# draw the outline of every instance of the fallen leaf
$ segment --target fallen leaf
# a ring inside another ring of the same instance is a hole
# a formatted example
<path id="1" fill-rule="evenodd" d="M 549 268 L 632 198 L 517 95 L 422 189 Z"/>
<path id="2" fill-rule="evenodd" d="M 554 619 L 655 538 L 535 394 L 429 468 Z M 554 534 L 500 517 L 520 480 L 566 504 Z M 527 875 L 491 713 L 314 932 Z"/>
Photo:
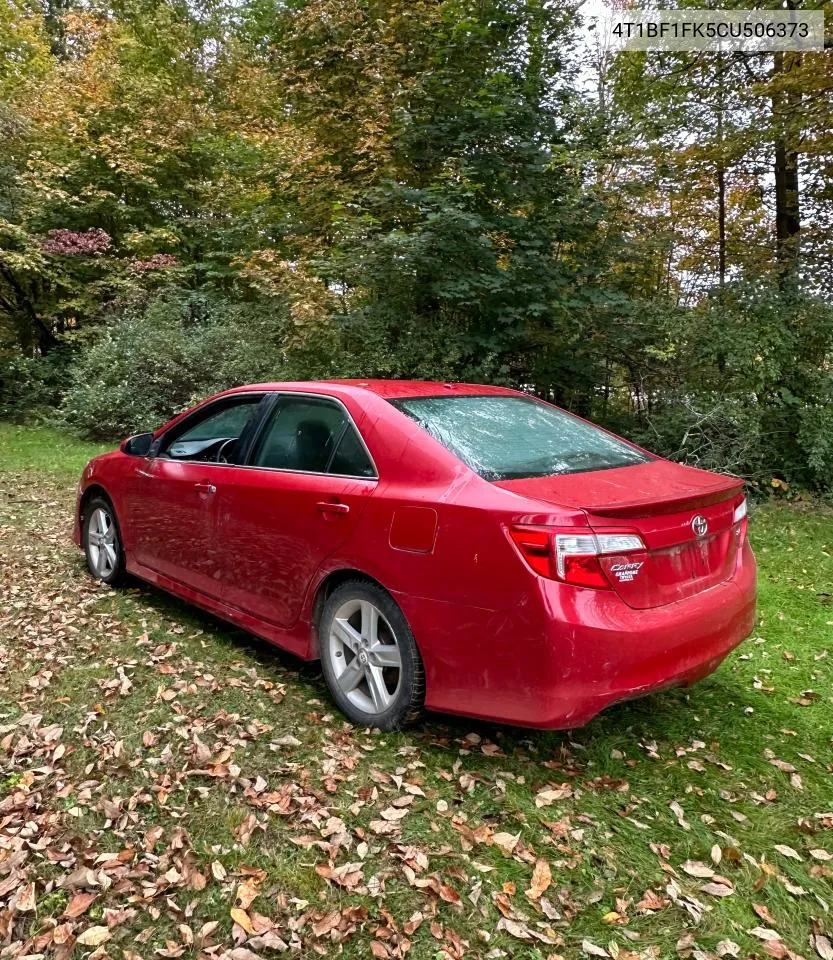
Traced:
<path id="1" fill-rule="evenodd" d="M 501 832 L 493 835 L 492 840 L 493 844 L 499 847 L 505 856 L 511 856 L 520 838 L 520 833 L 515 835 L 505 832 Z"/>
<path id="2" fill-rule="evenodd" d="M 803 859 L 799 853 L 795 849 L 790 846 L 782 844 L 775 844 L 774 849 L 785 857 L 799 861 L 803 861 Z"/>
<path id="3" fill-rule="evenodd" d="M 523 924 L 510 918 L 503 916 L 498 920 L 497 929 L 505 931 L 517 939 L 526 940 L 532 939 L 532 936 L 528 928 Z"/>
<path id="4" fill-rule="evenodd" d="M 590 940 L 584 939 L 581 944 L 581 950 L 589 956 L 600 957 L 609 957 L 610 955 L 607 950 L 597 945 Z"/>
<path id="5" fill-rule="evenodd" d="M 674 814 L 680 827 L 686 831 L 690 830 L 690 824 L 685 819 L 684 812 L 680 804 L 676 801 L 673 801 L 668 805 Z"/>
<path id="6" fill-rule="evenodd" d="M 552 881 L 551 871 L 548 862 L 543 859 L 538 859 L 535 864 L 530 887 L 526 892 L 526 896 L 532 899 L 538 899 L 548 888 Z"/>
<path id="7" fill-rule="evenodd" d="M 654 911 L 662 909 L 666 903 L 660 895 L 650 888 L 644 892 L 642 899 L 637 904 L 637 909 L 649 911 Z"/>
<path id="8" fill-rule="evenodd" d="M 701 886 L 700 891 L 716 897 L 724 897 L 731 896 L 734 892 L 731 886 L 720 883 L 712 882 Z"/>
<path id="9" fill-rule="evenodd" d="M 776 921 L 771 914 L 768 908 L 764 904 L 753 903 L 752 907 L 757 916 L 766 923 L 773 927 L 777 925 Z"/>
<path id="10" fill-rule="evenodd" d="M 19 890 L 14 900 L 14 905 L 17 911 L 22 912 L 29 912 L 34 911 L 36 906 L 35 889 L 35 882 L 30 882 L 23 885 Z"/>
<path id="11" fill-rule="evenodd" d="M 543 790 L 538 792 L 535 797 L 535 805 L 539 808 L 548 806 L 557 801 L 569 798 L 572 794 L 572 789 L 566 784 L 556 788 Z"/>
<path id="12" fill-rule="evenodd" d="M 827 936 L 820 933 L 815 933 L 811 935 L 811 942 L 818 955 L 824 960 L 833 960 L 833 944 Z"/>
<path id="13" fill-rule="evenodd" d="M 338 926 L 341 918 L 341 913 L 339 909 L 331 911 L 313 925 L 313 932 L 316 937 L 322 937 Z"/>
<path id="14" fill-rule="evenodd" d="M 77 943 L 81 945 L 88 946 L 97 947 L 111 939 L 112 935 L 108 926 L 90 926 L 78 936 Z"/>
<path id="15" fill-rule="evenodd" d="M 230 914 L 235 923 L 237 924 L 250 935 L 254 934 L 254 928 L 251 920 L 246 911 L 236 907 L 232 907 L 230 910 Z"/>
<path id="16" fill-rule="evenodd" d="M 73 895 L 66 907 L 63 913 L 63 917 L 70 919 L 74 919 L 83 915 L 92 903 L 98 898 L 98 894 L 85 892 L 80 892 Z"/>

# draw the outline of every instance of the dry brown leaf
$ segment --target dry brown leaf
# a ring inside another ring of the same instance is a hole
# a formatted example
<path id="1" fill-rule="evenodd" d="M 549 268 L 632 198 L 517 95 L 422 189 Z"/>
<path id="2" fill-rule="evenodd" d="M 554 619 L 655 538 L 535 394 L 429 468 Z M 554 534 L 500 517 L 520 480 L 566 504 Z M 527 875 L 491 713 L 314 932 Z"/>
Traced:
<path id="1" fill-rule="evenodd" d="M 80 892 L 73 895 L 66 907 L 62 916 L 69 919 L 74 919 L 83 915 L 93 902 L 98 898 L 98 893 Z"/>
<path id="2" fill-rule="evenodd" d="M 775 920 L 766 906 L 762 904 L 754 903 L 753 902 L 752 907 L 757 916 L 766 923 L 773 927 L 777 925 Z"/>
<path id="3" fill-rule="evenodd" d="M 523 940 L 529 940 L 532 938 L 528 928 L 522 923 L 504 916 L 498 920 L 497 929 L 505 931 L 515 938 Z"/>
<path id="4" fill-rule="evenodd" d="M 568 784 L 562 784 L 560 787 L 541 790 L 535 795 L 535 805 L 539 808 L 548 806 L 557 801 L 571 797 L 573 792 Z"/>
<path id="5" fill-rule="evenodd" d="M 222 960 L 260 960 L 260 956 L 251 950 L 245 947 L 236 947 L 221 955 Z"/>
<path id="6" fill-rule="evenodd" d="M 539 858 L 536 862 L 534 868 L 530 887 L 526 892 L 526 896 L 532 899 L 538 899 L 548 888 L 552 881 L 551 869 L 547 861 Z"/>
<path id="7" fill-rule="evenodd" d="M 650 911 L 654 911 L 662 909 L 665 905 L 666 901 L 658 894 L 650 888 L 645 891 L 641 900 L 636 905 L 638 909 Z"/>
<path id="8" fill-rule="evenodd" d="M 36 906 L 35 889 L 35 882 L 30 882 L 23 885 L 19 890 L 14 900 L 14 906 L 18 912 L 29 912 L 34 911 Z"/>
<path id="9" fill-rule="evenodd" d="M 78 936 L 77 943 L 84 946 L 88 946 L 97 947 L 111 939 L 112 935 L 108 927 L 98 925 L 89 927 Z"/>
<path id="10" fill-rule="evenodd" d="M 250 935 L 254 934 L 254 928 L 251 920 L 245 910 L 233 906 L 230 910 L 230 915 L 234 922 L 237 924 Z"/>
<path id="11" fill-rule="evenodd" d="M 723 883 L 711 882 L 703 885 L 699 888 L 701 892 L 717 897 L 727 897 L 732 895 L 734 891 L 732 887 Z"/>
<path id="12" fill-rule="evenodd" d="M 341 919 L 341 912 L 338 910 L 332 910 L 314 924 L 312 928 L 315 936 L 320 937 L 327 934 L 338 926 Z"/>
<path id="13" fill-rule="evenodd" d="M 461 901 L 460 897 L 456 890 L 449 885 L 445 884 L 440 884 L 438 890 L 440 898 L 446 902 L 452 904 L 459 904 Z"/>
<path id="14" fill-rule="evenodd" d="M 820 933 L 815 933 L 811 935 L 811 942 L 818 955 L 824 960 L 833 960 L 833 944 L 829 938 L 825 935 Z"/>
<path id="15" fill-rule="evenodd" d="M 247 910 L 259 894 L 259 890 L 257 886 L 250 878 L 237 886 L 235 898 L 235 905 L 243 910 Z"/>
<path id="16" fill-rule="evenodd" d="M 607 950 L 586 939 L 584 939 L 581 944 L 581 950 L 589 956 L 600 957 L 609 957 L 610 955 Z"/>
<path id="17" fill-rule="evenodd" d="M 773 846 L 775 850 L 785 857 L 799 861 L 803 861 L 803 859 L 799 853 L 792 847 L 784 844 L 777 844 Z"/>
<path id="18" fill-rule="evenodd" d="M 505 856 L 511 856 L 520 838 L 520 834 L 513 835 L 507 832 L 501 832 L 493 835 L 491 839 L 493 844 L 497 846 L 502 851 Z"/>

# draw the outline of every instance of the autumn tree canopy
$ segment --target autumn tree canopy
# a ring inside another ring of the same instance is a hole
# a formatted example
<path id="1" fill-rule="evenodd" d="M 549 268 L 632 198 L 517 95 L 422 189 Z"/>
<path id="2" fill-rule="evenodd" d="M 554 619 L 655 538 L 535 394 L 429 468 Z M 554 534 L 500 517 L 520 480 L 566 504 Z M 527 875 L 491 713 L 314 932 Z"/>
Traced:
<path id="1" fill-rule="evenodd" d="M 829 488 L 833 474 L 833 382 L 831 378 L 833 243 L 833 54 L 614 53 L 599 46 L 582 12 L 544 0 L 246 0 L 229 6 L 206 0 L 108 0 L 94 7 L 69 0 L 0 0 L 0 406 L 7 416 L 56 415 L 97 436 L 109 438 L 147 425 L 211 390 L 250 379 L 347 375 L 464 378 L 518 385 L 615 426 L 661 452 L 767 481 L 774 476 Z"/>

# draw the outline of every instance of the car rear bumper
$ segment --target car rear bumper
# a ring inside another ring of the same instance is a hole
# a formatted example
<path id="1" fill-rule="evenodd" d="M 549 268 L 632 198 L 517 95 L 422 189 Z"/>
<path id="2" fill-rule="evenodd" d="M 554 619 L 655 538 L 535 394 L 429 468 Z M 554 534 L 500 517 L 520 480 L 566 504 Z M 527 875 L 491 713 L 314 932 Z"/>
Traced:
<path id="1" fill-rule="evenodd" d="M 581 726 L 612 704 L 675 686 L 688 686 L 713 673 L 727 655 L 752 632 L 755 620 L 755 577 L 744 570 L 743 575 L 687 600 L 652 610 L 634 611 L 631 624 L 622 624 L 614 620 L 605 625 L 586 626 L 583 631 L 581 663 L 573 663 L 567 675 L 555 681 L 538 720 L 530 718 L 533 725 L 550 728 Z"/>
<path id="2" fill-rule="evenodd" d="M 577 590 L 538 577 L 539 603 L 529 603 L 529 608 L 543 608 L 543 617 L 523 608 L 514 615 L 491 615 L 477 627 L 475 612 L 441 643 L 431 639 L 424 653 L 427 675 L 426 705 L 430 708 L 543 729 L 575 728 L 586 723 L 607 706 L 673 686 L 693 684 L 714 671 L 731 650 L 750 634 L 755 622 L 756 574 L 754 558 L 747 542 L 732 579 L 685 600 L 646 610 L 631 609 L 613 591 Z M 470 659 L 461 648 L 467 633 L 477 656 Z M 415 628 L 416 637 L 426 636 Z"/>

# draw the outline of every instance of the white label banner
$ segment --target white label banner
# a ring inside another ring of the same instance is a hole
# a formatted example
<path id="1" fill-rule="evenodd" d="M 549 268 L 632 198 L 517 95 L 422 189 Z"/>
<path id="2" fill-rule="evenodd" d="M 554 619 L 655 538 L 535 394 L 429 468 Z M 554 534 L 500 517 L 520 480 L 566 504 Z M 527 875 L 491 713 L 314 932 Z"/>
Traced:
<path id="1" fill-rule="evenodd" d="M 822 10 L 703 10 L 699 9 L 643 10 L 633 8 L 616 15 L 610 26 L 610 40 L 613 47 L 626 50 L 659 51 L 695 51 L 699 50 L 763 52 L 796 51 L 820 51 L 824 49 L 824 14 Z"/>

